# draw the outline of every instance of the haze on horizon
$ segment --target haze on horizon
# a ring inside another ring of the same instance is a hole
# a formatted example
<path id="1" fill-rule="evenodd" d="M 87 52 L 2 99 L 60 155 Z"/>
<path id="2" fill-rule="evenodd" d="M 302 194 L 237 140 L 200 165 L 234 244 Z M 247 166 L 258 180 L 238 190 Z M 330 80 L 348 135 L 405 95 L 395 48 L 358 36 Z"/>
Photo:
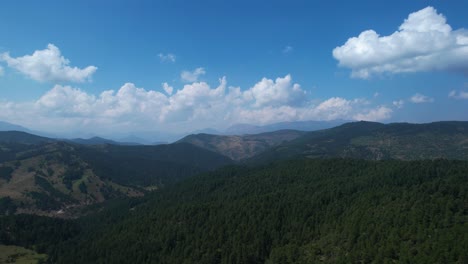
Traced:
<path id="1" fill-rule="evenodd" d="M 468 26 L 465 16 L 468 4 L 461 1 L 355 1 L 351 3 L 308 1 L 231 1 L 227 2 L 207 1 L 192 3 L 177 1 L 158 1 L 84 1 L 69 3 L 57 1 L 4 1 L 0 12 L 0 30 L 5 33 L 0 45 L 0 120 L 17 124 L 36 130 L 57 133 L 76 131 L 105 134 L 117 131 L 122 134 L 137 131 L 160 131 L 176 133 L 212 128 L 221 130 L 238 123 L 261 125 L 289 121 L 322 120 L 361 120 L 385 122 L 423 122 L 447 120 L 468 120 Z"/>

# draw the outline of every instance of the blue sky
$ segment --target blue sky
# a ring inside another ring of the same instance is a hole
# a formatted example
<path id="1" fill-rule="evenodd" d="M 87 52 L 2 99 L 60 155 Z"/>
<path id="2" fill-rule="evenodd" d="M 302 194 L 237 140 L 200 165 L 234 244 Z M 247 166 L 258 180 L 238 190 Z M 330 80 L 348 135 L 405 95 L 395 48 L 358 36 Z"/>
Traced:
<path id="1" fill-rule="evenodd" d="M 465 1 L 248 1 L 39 1 L 6 0 L 0 9 L 0 92 L 0 119 L 40 130 L 63 132 L 77 130 L 93 133 L 118 131 L 190 131 L 209 127 L 221 129 L 236 123 L 266 124 L 283 121 L 344 119 L 389 122 L 424 122 L 440 120 L 468 120 L 468 39 L 466 13 L 468 5 Z"/>

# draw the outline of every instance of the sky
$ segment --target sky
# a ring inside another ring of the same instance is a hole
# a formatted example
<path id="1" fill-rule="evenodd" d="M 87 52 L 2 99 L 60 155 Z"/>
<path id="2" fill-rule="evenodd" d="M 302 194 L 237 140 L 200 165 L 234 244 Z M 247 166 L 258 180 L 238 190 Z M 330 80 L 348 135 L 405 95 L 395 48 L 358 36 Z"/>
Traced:
<path id="1" fill-rule="evenodd" d="M 326 120 L 363 120 L 383 122 L 411 122 L 420 123 L 444 120 L 468 120 L 468 21 L 466 17 L 468 2 L 455 0 L 331 1 L 290 0 L 286 1 L 216 1 L 212 0 L 190 1 L 140 1 L 106 0 L 98 1 L 4 0 L 0 9 L 0 120 L 17 124 L 41 131 L 63 133 L 78 131 L 94 134 L 127 133 L 138 131 L 188 132 L 208 128 L 221 130 L 238 123 L 261 125 L 287 121 Z"/>

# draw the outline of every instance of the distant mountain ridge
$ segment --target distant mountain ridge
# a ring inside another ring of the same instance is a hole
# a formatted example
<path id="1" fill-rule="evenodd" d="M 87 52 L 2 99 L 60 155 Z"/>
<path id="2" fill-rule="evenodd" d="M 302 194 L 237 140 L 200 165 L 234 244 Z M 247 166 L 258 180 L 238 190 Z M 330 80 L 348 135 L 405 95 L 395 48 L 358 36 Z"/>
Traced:
<path id="1" fill-rule="evenodd" d="M 22 126 L 14 124 L 8 122 L 0 121 L 0 131 L 17 131 L 28 132 L 28 133 L 32 132 L 32 131 Z"/>
<path id="2" fill-rule="evenodd" d="M 280 130 L 288 130 L 311 131 L 325 129 L 334 127 L 350 121 L 340 120 L 333 120 L 331 121 L 303 121 L 283 122 L 275 123 L 261 126 L 257 125 L 245 124 L 236 124 L 228 128 L 220 134 L 231 135 L 257 134 L 261 133 L 272 132 Z"/>
<path id="3" fill-rule="evenodd" d="M 92 138 L 85 139 L 81 138 L 69 139 L 65 139 L 65 141 L 71 142 L 84 145 L 98 145 L 102 144 L 121 145 L 141 145 L 140 143 L 130 142 L 124 142 L 116 141 L 99 137 L 90 137 Z"/>
<path id="4" fill-rule="evenodd" d="M 188 143 L 210 150 L 238 161 L 252 157 L 266 150 L 271 147 L 276 146 L 284 142 L 292 140 L 299 137 L 305 133 L 304 131 L 288 130 L 282 130 L 278 131 L 249 135 L 231 135 L 233 136 L 203 134 L 189 135 L 178 141 L 179 143 L 184 142 Z"/>
<path id="5" fill-rule="evenodd" d="M 317 131 L 309 132 L 298 138 L 270 149 L 252 158 L 252 161 L 269 161 L 279 159 L 289 159 L 302 157 L 311 158 L 340 157 L 375 160 L 386 159 L 398 159 L 407 160 L 443 158 L 452 159 L 468 159 L 468 122 L 460 121 L 447 121 L 422 124 L 398 123 L 385 124 L 361 121 L 344 124 L 334 128 Z"/>
<path id="6" fill-rule="evenodd" d="M 48 143 L 56 141 L 56 140 L 50 138 L 34 135 L 26 132 L 20 131 L 0 131 L 0 142 L 3 143 L 11 143 L 28 144 L 26 145 L 35 144 Z"/>

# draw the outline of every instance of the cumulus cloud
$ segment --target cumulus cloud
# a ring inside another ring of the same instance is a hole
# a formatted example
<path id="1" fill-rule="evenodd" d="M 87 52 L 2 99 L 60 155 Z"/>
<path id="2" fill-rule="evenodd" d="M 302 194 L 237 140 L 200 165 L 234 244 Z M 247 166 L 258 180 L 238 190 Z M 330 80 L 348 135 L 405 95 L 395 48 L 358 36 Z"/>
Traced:
<path id="1" fill-rule="evenodd" d="M 448 94 L 449 98 L 460 99 L 468 99 L 468 92 L 466 91 L 459 91 L 453 90 Z"/>
<path id="2" fill-rule="evenodd" d="M 393 111 L 393 110 L 389 108 L 384 106 L 381 106 L 375 109 L 372 109 L 364 113 L 359 113 L 354 116 L 354 119 L 357 120 L 372 121 L 376 121 L 385 120 L 390 118 Z"/>
<path id="3" fill-rule="evenodd" d="M 311 110 L 313 116 L 324 116 L 325 114 L 327 120 L 338 119 L 347 116 L 352 109 L 352 101 L 348 100 L 338 97 L 333 97 L 329 99 L 322 102 L 316 107 Z"/>
<path id="4" fill-rule="evenodd" d="M 282 78 L 277 78 L 275 81 L 270 79 L 264 78 L 256 84 L 251 88 L 243 93 L 243 98 L 247 101 L 253 101 L 255 107 L 260 107 L 265 105 L 274 106 L 289 104 L 293 104 L 305 98 L 304 96 L 306 92 L 302 90 L 299 84 L 293 84 L 290 74 Z"/>
<path id="5" fill-rule="evenodd" d="M 290 74 L 286 76 L 274 79 L 263 78 L 251 87 L 243 90 L 239 87 L 229 87 L 225 77 L 220 79 L 218 85 L 211 87 L 207 82 L 193 82 L 176 89 L 163 82 L 165 93 L 137 87 L 134 83 L 126 83 L 117 90 L 107 90 L 95 95 L 75 87 L 56 85 L 34 102 L 24 103 L 0 102 L 0 119 L 19 122 L 35 129 L 48 130 L 68 130 L 88 130 L 96 132 L 105 129 L 133 130 L 138 129 L 145 130 L 167 128 L 173 131 L 183 131 L 201 129 L 208 127 L 220 128 L 236 123 L 266 124 L 276 122 L 302 120 L 330 120 L 334 119 L 383 120 L 390 118 L 392 110 L 382 105 L 373 106 L 371 102 L 363 99 L 348 99 L 340 97 L 334 97 L 323 100 L 313 99 L 310 94 L 305 92 L 299 84 L 294 83 Z"/>
<path id="6" fill-rule="evenodd" d="M 95 104 L 96 98 L 92 95 L 90 95 L 83 91 L 67 86 L 55 85 L 52 89 L 47 92 L 36 101 L 37 108 L 45 111 L 49 114 L 64 116 L 70 116 L 91 114 L 93 110 Z"/>
<path id="7" fill-rule="evenodd" d="M 60 82 L 81 82 L 90 81 L 92 76 L 98 68 L 94 66 L 88 66 L 82 69 L 69 66 L 70 61 L 61 55 L 59 48 L 52 44 L 48 44 L 47 48 L 43 50 L 36 50 L 33 54 L 15 58 L 11 57 L 9 53 L 0 54 L 0 60 L 5 61 L 9 67 L 15 69 L 25 75 L 34 80 L 45 82 L 43 81 Z"/>
<path id="8" fill-rule="evenodd" d="M 35 102 L 35 108 L 44 113 L 68 117 L 71 116 L 92 118 L 96 117 L 101 118 L 110 118 L 131 116 L 133 118 L 137 118 L 142 115 L 151 119 L 157 119 L 157 116 L 153 116 L 167 101 L 167 97 L 162 93 L 155 91 L 148 91 L 142 88 L 138 88 L 132 83 L 126 83 L 117 91 L 111 90 L 107 90 L 96 96 L 87 93 L 79 89 L 68 86 L 57 85 L 52 89 L 46 93 Z"/>
<path id="9" fill-rule="evenodd" d="M 359 36 L 348 39 L 344 45 L 337 47 L 333 50 L 333 57 L 339 61 L 339 66 L 352 69 L 351 77 L 367 79 L 376 74 L 389 73 L 416 72 L 429 71 L 458 71 L 468 75 L 468 30 L 464 29 L 453 30 L 447 22 L 445 17 L 432 7 L 431 6 L 410 14 L 396 32 L 387 36 L 381 36 L 374 30 L 363 31 Z"/>
<path id="10" fill-rule="evenodd" d="M 434 101 L 434 99 L 424 95 L 418 93 L 414 95 L 410 98 L 410 101 L 413 103 L 429 103 Z"/>
<path id="11" fill-rule="evenodd" d="M 173 87 L 171 86 L 166 82 L 162 83 L 163 88 L 165 92 L 169 95 L 171 95 L 173 91 Z"/>
<path id="12" fill-rule="evenodd" d="M 181 80 L 185 82 L 197 82 L 200 76 L 205 74 L 206 73 L 204 68 L 200 67 L 198 68 L 197 68 L 193 71 L 182 71 L 181 76 Z"/>
<path id="13" fill-rule="evenodd" d="M 158 56 L 161 62 L 172 62 L 172 63 L 176 62 L 176 56 L 174 54 L 170 53 L 165 54 L 161 53 L 159 53 Z"/>

